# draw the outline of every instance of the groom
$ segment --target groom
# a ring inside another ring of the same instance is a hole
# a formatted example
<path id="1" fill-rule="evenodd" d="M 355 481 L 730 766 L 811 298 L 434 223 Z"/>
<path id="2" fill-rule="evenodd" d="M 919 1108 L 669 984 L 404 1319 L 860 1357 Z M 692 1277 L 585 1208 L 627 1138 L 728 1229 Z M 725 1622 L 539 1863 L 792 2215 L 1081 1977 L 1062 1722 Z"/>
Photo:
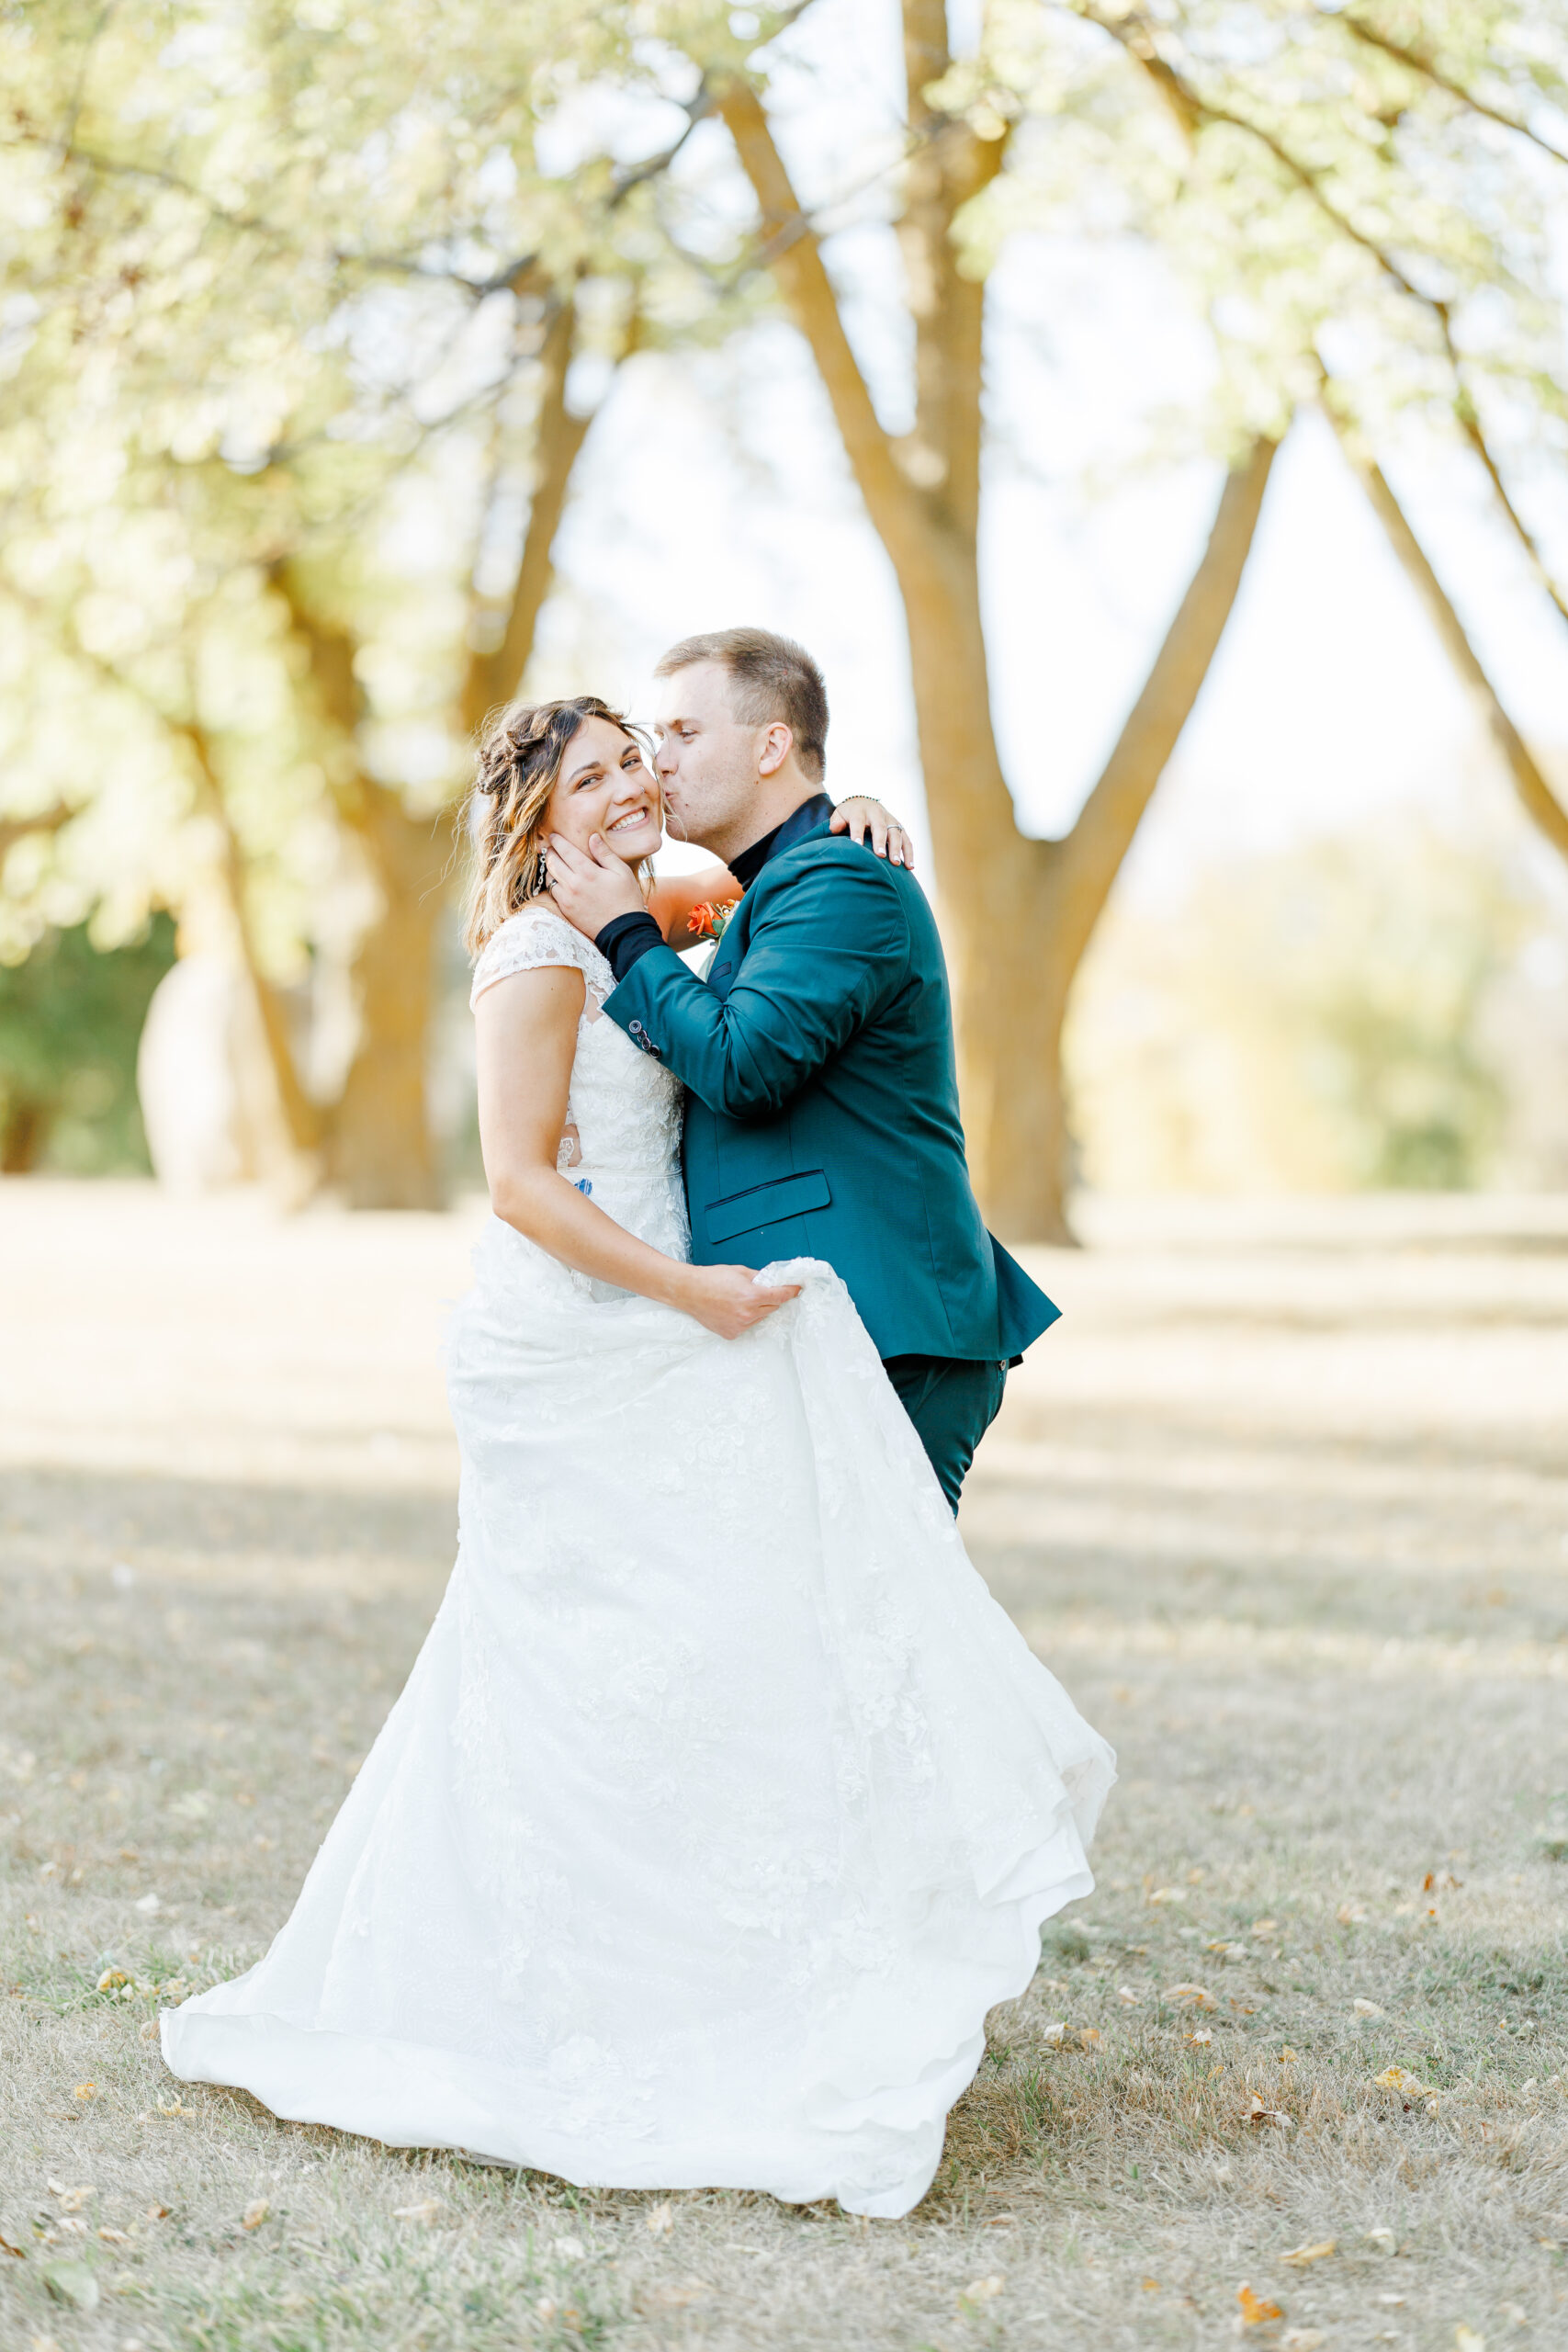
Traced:
<path id="1" fill-rule="evenodd" d="M 555 899 L 610 960 L 617 983 L 604 1010 L 643 1051 L 660 1057 L 689 1090 L 683 1159 L 694 1262 L 753 1265 L 803 1255 L 826 1260 L 843 1279 L 953 1510 L 976 1446 L 999 1408 L 1007 1369 L 1059 1312 L 985 1229 L 969 1182 L 958 1106 L 948 982 L 933 917 L 913 876 L 829 831 L 833 805 L 822 790 L 829 707 L 819 669 L 799 645 L 758 628 L 737 628 L 688 639 L 662 656 L 658 766 L 674 830 L 723 860 L 745 891 L 702 981 L 664 942 L 628 867 L 595 837 L 591 856 L 552 838 L 549 865 Z"/>

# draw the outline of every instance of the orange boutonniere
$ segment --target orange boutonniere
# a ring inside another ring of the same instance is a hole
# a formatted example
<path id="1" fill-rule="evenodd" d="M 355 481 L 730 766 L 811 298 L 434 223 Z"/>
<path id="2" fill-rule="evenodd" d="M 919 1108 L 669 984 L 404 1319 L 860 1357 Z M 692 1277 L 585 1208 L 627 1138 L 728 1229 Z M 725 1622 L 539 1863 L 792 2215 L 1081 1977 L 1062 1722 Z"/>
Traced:
<path id="1" fill-rule="evenodd" d="M 739 904 L 736 901 L 701 902 L 693 908 L 688 918 L 688 930 L 698 938 L 721 941 Z"/>

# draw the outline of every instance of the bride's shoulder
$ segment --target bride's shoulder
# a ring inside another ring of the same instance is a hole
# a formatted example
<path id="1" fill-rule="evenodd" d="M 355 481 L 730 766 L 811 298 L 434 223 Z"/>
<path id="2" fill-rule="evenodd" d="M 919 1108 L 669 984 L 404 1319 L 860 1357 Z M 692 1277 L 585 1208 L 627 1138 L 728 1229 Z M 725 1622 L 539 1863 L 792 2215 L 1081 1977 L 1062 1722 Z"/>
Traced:
<path id="1" fill-rule="evenodd" d="M 470 992 L 470 1006 L 485 989 L 501 979 L 527 969 L 565 967 L 581 970 L 589 980 L 598 980 L 603 962 L 596 948 L 552 906 L 535 901 L 504 920 L 485 945 L 475 967 Z"/>

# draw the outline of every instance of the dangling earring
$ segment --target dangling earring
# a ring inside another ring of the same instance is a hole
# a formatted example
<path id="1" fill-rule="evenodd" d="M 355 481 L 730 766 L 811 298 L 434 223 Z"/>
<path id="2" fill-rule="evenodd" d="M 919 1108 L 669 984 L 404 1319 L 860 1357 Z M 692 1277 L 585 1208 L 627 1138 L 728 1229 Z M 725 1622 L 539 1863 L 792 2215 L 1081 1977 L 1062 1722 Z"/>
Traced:
<path id="1" fill-rule="evenodd" d="M 534 895 L 546 891 L 548 880 L 547 864 L 545 853 L 541 852 L 536 859 L 534 885 Z"/>

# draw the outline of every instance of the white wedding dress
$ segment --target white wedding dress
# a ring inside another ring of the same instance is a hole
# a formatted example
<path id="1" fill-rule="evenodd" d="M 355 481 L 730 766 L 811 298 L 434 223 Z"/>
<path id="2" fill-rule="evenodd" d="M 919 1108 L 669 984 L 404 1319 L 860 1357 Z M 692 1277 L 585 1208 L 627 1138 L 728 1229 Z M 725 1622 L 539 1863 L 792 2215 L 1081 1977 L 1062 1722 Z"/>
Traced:
<path id="1" fill-rule="evenodd" d="M 245 2087 L 276 2112 L 405 2145 L 454 2147 L 592 2185 L 662 2189 L 730 2185 L 893 2217 L 917 2204 L 939 2164 L 946 2113 L 979 2064 L 987 2010 L 1023 1991 L 1037 1967 L 1041 1921 L 1093 1885 L 1084 1851 L 1113 1774 L 1113 1758 L 987 1592 L 841 1282 L 809 1260 L 770 1270 L 804 1283 L 800 1298 L 733 1343 L 675 1311 L 587 1280 L 491 1219 L 450 1335 L 448 1384 L 462 1453 L 459 1548 L 451 1584 L 416 1664 L 268 1955 L 247 1973 L 163 2015 L 163 2051 L 178 2077 Z M 567 1172 L 618 1222 L 666 1253 L 686 1255 L 679 1084 L 598 1011 L 613 978 L 597 951 L 547 908 L 508 921 L 481 956 L 473 990 L 534 965 L 575 965 L 588 981 L 570 1100 L 582 1155 Z"/>

